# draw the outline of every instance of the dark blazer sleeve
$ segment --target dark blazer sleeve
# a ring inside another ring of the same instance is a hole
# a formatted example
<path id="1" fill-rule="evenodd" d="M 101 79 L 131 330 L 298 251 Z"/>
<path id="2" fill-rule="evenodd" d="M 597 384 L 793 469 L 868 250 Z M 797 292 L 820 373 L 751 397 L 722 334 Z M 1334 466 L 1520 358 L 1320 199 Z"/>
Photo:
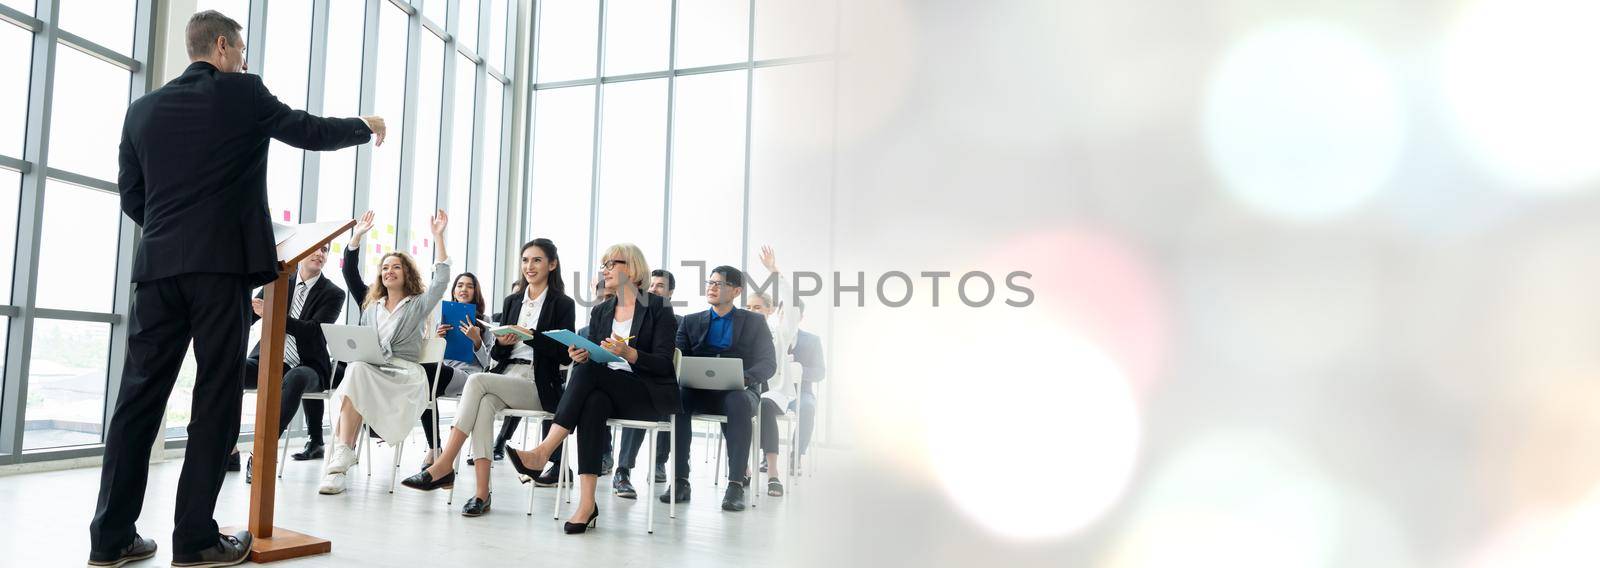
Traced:
<path id="1" fill-rule="evenodd" d="M 572 362 L 565 345 L 541 333 L 535 333 L 534 338 L 524 342 L 535 350 L 537 356 L 549 360 L 557 361 L 559 365 L 567 365 Z M 555 329 L 573 330 L 575 326 L 575 303 L 568 297 L 561 295 L 554 299 L 551 307 L 555 310 L 552 321 Z M 549 331 L 549 329 L 537 331 Z"/>
<path id="2" fill-rule="evenodd" d="M 362 280 L 359 268 L 360 260 L 360 252 L 359 247 L 353 248 L 347 246 L 343 258 L 341 272 L 347 288 L 352 296 L 357 299 L 358 303 L 368 295 L 369 287 Z"/>
<path id="3" fill-rule="evenodd" d="M 689 337 L 690 337 L 688 329 L 691 327 L 689 318 L 685 316 L 684 320 L 678 322 L 677 328 L 674 334 L 676 348 L 680 350 L 687 355 L 692 352 Z"/>
<path id="4" fill-rule="evenodd" d="M 145 200 L 145 184 L 143 170 L 133 146 L 126 127 L 122 133 L 119 149 L 119 161 L 118 186 L 122 211 L 139 226 L 144 226 Z"/>
<path id="5" fill-rule="evenodd" d="M 674 382 L 676 378 L 673 362 L 673 353 L 676 343 L 674 339 L 676 323 L 671 307 L 663 303 L 656 307 L 646 308 L 658 312 L 653 320 L 652 339 L 649 351 L 639 350 L 636 360 L 631 366 L 636 374 L 671 378 Z"/>
<path id="6" fill-rule="evenodd" d="M 739 347 L 739 353 L 751 353 L 750 357 L 745 360 L 745 382 L 748 387 L 764 383 L 775 374 L 776 362 L 772 337 L 764 318 L 752 312 L 746 312 L 747 316 L 742 318 L 751 331 L 741 335 L 746 344 Z"/>
<path id="7" fill-rule="evenodd" d="M 292 109 L 277 99 L 254 74 L 248 76 L 253 77 L 256 94 L 256 120 L 258 127 L 263 134 L 298 148 L 316 151 L 329 151 L 365 143 L 370 140 L 372 133 L 364 121 L 358 118 L 325 118 L 312 115 L 303 111 Z"/>

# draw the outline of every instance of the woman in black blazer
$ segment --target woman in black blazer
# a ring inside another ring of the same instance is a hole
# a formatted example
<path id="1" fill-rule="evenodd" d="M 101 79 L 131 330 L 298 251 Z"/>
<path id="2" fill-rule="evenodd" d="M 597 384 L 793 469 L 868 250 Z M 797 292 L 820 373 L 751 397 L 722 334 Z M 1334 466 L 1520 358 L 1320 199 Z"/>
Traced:
<path id="1" fill-rule="evenodd" d="M 534 476 L 574 428 L 584 434 L 578 438 L 578 472 L 580 483 L 580 503 L 564 529 L 568 534 L 580 533 L 595 525 L 598 514 L 595 494 L 602 456 L 610 445 L 610 430 L 605 423 L 609 419 L 659 420 L 680 410 L 679 393 L 673 359 L 677 321 L 667 300 L 643 291 L 650 270 L 639 249 L 631 244 L 612 245 L 601 258 L 605 286 L 617 294 L 592 309 L 587 338 L 625 361 L 606 364 L 592 361 L 590 351 L 574 348 L 567 349 L 575 365 L 566 393 L 556 411 L 554 425 L 538 446 L 526 451 L 511 449 L 506 457 L 520 473 Z"/>
<path id="2" fill-rule="evenodd" d="M 421 472 L 403 481 L 406 486 L 422 490 L 430 490 L 451 485 L 455 481 L 454 461 L 469 437 L 474 441 L 476 495 L 464 505 L 462 515 L 479 516 L 490 511 L 489 458 L 493 441 L 495 414 L 504 409 L 535 410 L 555 410 L 562 398 L 560 367 L 571 362 L 567 348 L 541 332 L 558 329 L 572 330 L 575 323 L 575 302 L 564 293 L 558 250 L 551 240 L 540 238 L 527 243 L 522 247 L 520 265 L 522 275 L 514 286 L 516 291 L 505 299 L 498 324 L 517 325 L 534 332 L 533 338 L 521 342 L 515 335 L 500 335 L 490 353 L 494 366 L 490 372 L 473 374 L 467 379 L 455 422 L 441 457 Z"/>

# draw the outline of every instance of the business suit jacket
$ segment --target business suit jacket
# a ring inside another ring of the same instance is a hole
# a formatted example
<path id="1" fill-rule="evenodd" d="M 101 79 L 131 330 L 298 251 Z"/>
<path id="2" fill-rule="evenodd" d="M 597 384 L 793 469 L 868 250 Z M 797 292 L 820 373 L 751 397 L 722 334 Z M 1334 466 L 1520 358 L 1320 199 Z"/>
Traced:
<path id="1" fill-rule="evenodd" d="M 636 361 L 630 365 L 636 375 L 642 378 L 650 395 L 654 409 L 663 416 L 679 413 L 682 409 L 673 356 L 677 321 L 670 306 L 662 297 L 643 292 L 635 297 L 636 305 L 630 330 L 625 334 L 634 338 L 628 343 L 639 352 Z M 618 297 L 613 297 L 592 308 L 586 337 L 597 344 L 612 335 Z M 591 360 L 588 364 L 601 364 Z"/>
<path id="2" fill-rule="evenodd" d="M 267 90 L 258 75 L 222 72 L 207 62 L 194 62 L 179 77 L 133 102 L 126 113 L 119 150 L 118 183 L 123 213 L 144 229 L 133 264 L 132 282 L 145 282 L 183 274 L 210 273 L 241 275 L 253 287 L 275 280 L 277 261 L 266 188 L 269 138 L 308 150 L 333 150 L 367 142 L 372 133 L 360 118 L 321 118 L 287 107 Z"/>
<path id="3" fill-rule="evenodd" d="M 337 322 L 346 299 L 346 293 L 328 279 L 324 273 L 309 289 L 299 317 L 290 317 L 285 320 L 286 333 L 295 338 L 300 364 L 313 369 L 324 382 L 330 380 L 332 369 L 321 324 Z M 259 359 L 260 346 L 259 341 L 250 353 L 249 357 Z M 291 305 L 297 281 L 289 287 Z M 261 319 L 252 312 L 252 322 Z M 258 292 L 256 298 L 262 298 L 264 293 Z"/>
<path id="4" fill-rule="evenodd" d="M 561 374 L 560 367 L 571 363 L 566 346 L 541 332 L 559 329 L 573 330 L 575 323 L 575 301 L 563 293 L 547 289 L 536 326 L 534 338 L 523 342 L 535 350 L 534 367 L 535 385 L 542 403 L 546 408 L 554 410 L 563 393 L 564 378 Z M 519 291 L 506 297 L 496 322 L 501 325 L 516 324 L 521 312 L 526 293 Z M 490 356 L 496 363 L 496 372 L 500 369 L 503 362 L 510 358 L 515 345 L 501 345 L 496 342 L 491 349 Z"/>
<path id="5" fill-rule="evenodd" d="M 733 330 L 733 340 L 726 350 L 718 351 L 713 349 L 706 341 L 712 314 L 710 309 L 685 316 L 676 338 L 677 346 L 682 351 L 684 356 L 741 358 L 743 366 L 746 388 L 758 394 L 764 393 L 767 389 L 767 381 L 775 374 L 776 364 L 772 336 L 762 315 L 735 307 L 728 316 L 732 318 Z"/>

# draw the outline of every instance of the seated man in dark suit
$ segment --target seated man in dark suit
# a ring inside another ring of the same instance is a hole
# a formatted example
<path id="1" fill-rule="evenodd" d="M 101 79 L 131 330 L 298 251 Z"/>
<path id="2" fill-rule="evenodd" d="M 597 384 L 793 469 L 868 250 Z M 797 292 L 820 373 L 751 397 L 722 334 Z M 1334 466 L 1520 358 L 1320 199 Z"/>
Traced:
<path id="1" fill-rule="evenodd" d="M 332 369 L 321 324 L 337 322 L 346 298 L 346 293 L 321 275 L 329 248 L 325 245 L 301 262 L 295 283 L 290 284 L 290 304 L 285 322 L 285 338 L 279 422 L 280 437 L 292 421 L 304 393 L 327 390 Z M 260 346 L 259 341 L 245 361 L 245 388 L 257 388 Z M 320 458 L 323 452 L 320 435 L 309 440 L 303 453 Z M 253 320 L 259 320 L 265 307 L 259 291 L 253 303 Z M 230 472 L 238 467 L 238 455 L 236 450 L 229 464 Z M 320 420 L 308 428 L 320 431 Z"/>
<path id="2" fill-rule="evenodd" d="M 743 273 L 732 266 L 719 266 L 711 271 L 706 294 L 711 309 L 685 316 L 677 334 L 677 346 L 685 357 L 726 357 L 742 359 L 746 389 L 734 391 L 715 391 L 687 388 L 681 388 L 682 412 L 674 417 L 676 429 L 676 499 L 680 502 L 689 500 L 690 416 L 696 413 L 718 414 L 728 417 L 724 429 L 728 458 L 728 483 L 722 506 L 725 511 L 742 511 L 745 507 L 745 489 L 749 484 L 749 454 L 753 430 L 751 420 L 768 380 L 774 375 L 776 364 L 772 338 L 764 317 L 733 305 L 743 291 Z M 669 494 L 663 493 L 659 499 L 669 502 Z"/>

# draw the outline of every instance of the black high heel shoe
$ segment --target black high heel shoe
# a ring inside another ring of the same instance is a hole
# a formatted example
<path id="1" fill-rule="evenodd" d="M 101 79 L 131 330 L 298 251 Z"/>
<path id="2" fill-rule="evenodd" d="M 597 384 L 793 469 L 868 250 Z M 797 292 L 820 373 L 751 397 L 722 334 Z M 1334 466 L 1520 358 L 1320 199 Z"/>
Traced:
<path id="1" fill-rule="evenodd" d="M 563 522 L 563 527 L 566 534 L 583 534 L 587 529 L 596 527 L 599 512 L 597 502 L 595 508 L 586 522 L 582 523 Z"/>
<path id="2" fill-rule="evenodd" d="M 507 460 L 513 467 L 518 472 L 530 479 L 538 477 L 541 473 L 538 468 L 541 464 L 537 466 L 529 466 L 522 461 L 520 455 L 520 450 L 513 447 L 508 447 L 507 456 Z M 523 480 L 522 483 L 526 484 L 529 480 Z"/>

